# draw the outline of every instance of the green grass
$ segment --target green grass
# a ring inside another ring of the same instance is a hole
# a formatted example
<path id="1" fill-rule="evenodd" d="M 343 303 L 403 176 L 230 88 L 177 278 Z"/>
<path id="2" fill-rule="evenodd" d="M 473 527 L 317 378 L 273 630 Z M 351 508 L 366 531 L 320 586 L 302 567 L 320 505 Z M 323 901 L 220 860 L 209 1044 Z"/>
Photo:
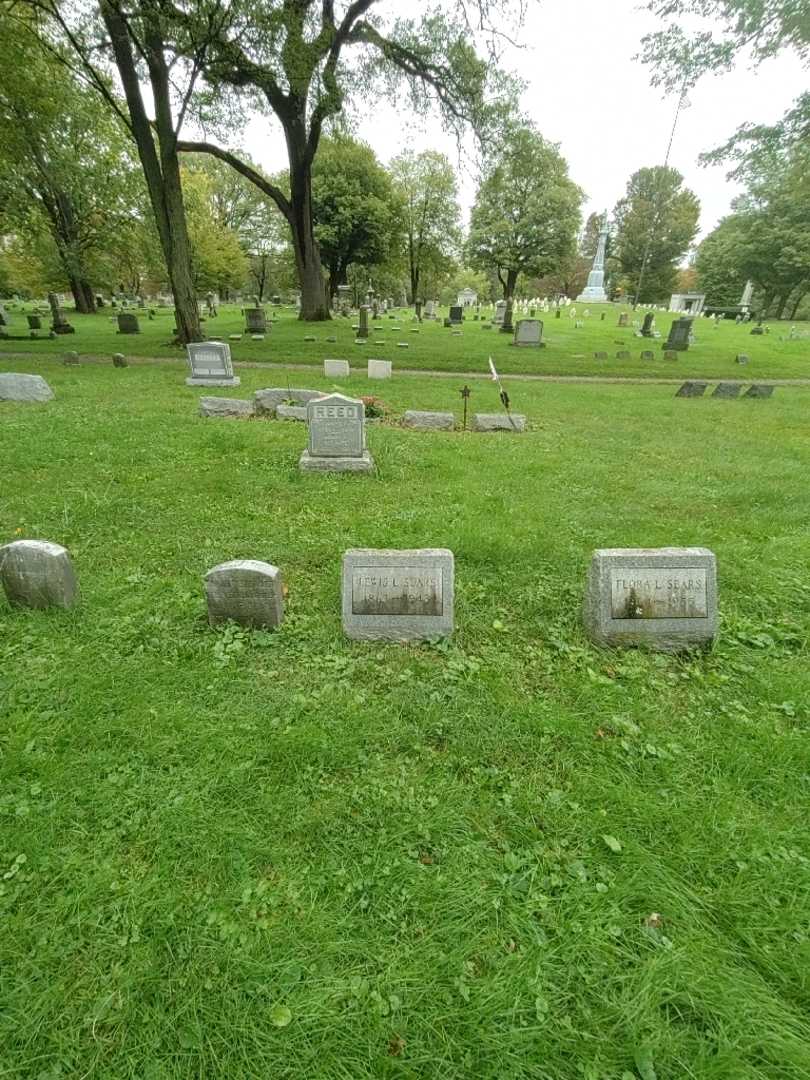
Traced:
<path id="1" fill-rule="evenodd" d="M 511 347 L 511 338 L 468 318 L 459 337 L 439 321 L 417 324 L 408 309 L 372 325 L 367 345 L 355 345 L 354 319 L 337 318 L 326 324 L 299 323 L 292 308 L 267 309 L 278 317 L 264 341 L 256 342 L 245 335 L 241 341 L 230 343 L 234 360 L 322 365 L 324 357 L 342 358 L 364 368 L 368 356 L 393 360 L 396 366 L 420 370 L 485 371 L 490 354 L 503 372 L 563 375 L 586 375 L 749 378 L 810 378 L 810 338 L 789 342 L 790 323 L 772 323 L 768 335 L 751 336 L 751 326 L 697 320 L 697 342 L 675 362 L 663 360 L 662 346 L 675 315 L 659 312 L 656 320 L 663 339 L 647 341 L 636 337 L 632 328 L 617 327 L 620 306 L 590 306 L 591 316 L 579 330 L 565 312 L 559 321 L 550 313 L 541 313 L 547 347 L 542 350 Z M 0 341 L 0 351 L 49 356 L 71 351 L 108 357 L 119 350 L 131 356 L 183 358 L 184 350 L 170 344 L 174 319 L 169 309 L 159 309 L 151 322 L 145 313 L 140 313 L 141 335 L 118 335 L 115 317 L 104 313 L 93 316 L 70 316 L 77 334 L 56 339 L 29 340 L 26 324 L 20 309 L 10 311 L 13 321 L 11 332 L 22 339 Z M 239 307 L 224 307 L 218 317 L 205 323 L 208 336 L 226 339 L 245 328 Z M 744 368 L 734 362 L 738 353 L 747 353 L 751 362 Z M 641 350 L 653 350 L 654 361 L 641 361 Z M 630 350 L 630 361 L 616 360 L 617 351 Z M 594 351 L 608 351 L 608 361 L 595 361 Z M 408 349 L 398 348 L 398 342 L 407 342 Z M 799 326 L 810 334 L 810 323 Z M 584 305 L 575 305 L 580 316 Z"/>
<path id="2" fill-rule="evenodd" d="M 296 465 L 306 434 L 298 423 L 201 420 L 179 369 L 168 365 L 64 367 L 48 358 L 0 362 L 2 370 L 42 371 L 58 396 L 46 406 L 0 404 L 0 543 L 19 536 L 48 538 L 69 546 L 80 576 L 83 603 L 69 614 L 0 609 L 0 1078 L 166 1078 L 468 1078 L 560 1080 L 805 1080 L 810 1073 L 810 719 L 807 389 L 779 389 L 771 401 L 674 400 L 672 386 L 511 384 L 516 406 L 533 422 L 527 435 L 425 434 L 379 425 L 368 431 L 378 470 L 373 477 L 301 476 Z M 718 554 L 722 637 L 710 653 L 684 658 L 593 649 L 579 627 L 585 571 L 593 547 L 705 544 Z M 339 566 L 348 546 L 447 546 L 456 553 L 457 633 L 448 644 L 414 647 L 349 643 L 340 633 Z M 214 563 L 241 556 L 279 564 L 289 588 L 287 619 L 278 633 L 207 628 L 200 579 Z M 457 404 L 454 383 L 417 377 L 376 384 L 353 378 L 351 392 L 379 392 L 393 409 Z M 241 395 L 274 381 L 266 371 L 243 368 Z M 474 408 L 495 409 L 492 383 L 474 385 Z M 291 385 L 328 385 L 310 372 Z"/>

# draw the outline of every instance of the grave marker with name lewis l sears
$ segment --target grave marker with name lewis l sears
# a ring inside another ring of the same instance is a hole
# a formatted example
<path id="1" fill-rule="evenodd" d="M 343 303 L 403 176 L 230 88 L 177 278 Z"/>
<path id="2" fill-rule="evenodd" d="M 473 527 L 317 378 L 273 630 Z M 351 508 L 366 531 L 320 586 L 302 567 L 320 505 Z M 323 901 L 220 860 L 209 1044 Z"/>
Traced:
<path id="1" fill-rule="evenodd" d="M 344 631 L 348 637 L 358 640 L 416 641 L 450 636 L 454 625 L 454 557 L 449 549 L 426 549 L 402 550 L 378 549 L 351 549 L 344 554 L 342 580 L 342 618 Z"/>

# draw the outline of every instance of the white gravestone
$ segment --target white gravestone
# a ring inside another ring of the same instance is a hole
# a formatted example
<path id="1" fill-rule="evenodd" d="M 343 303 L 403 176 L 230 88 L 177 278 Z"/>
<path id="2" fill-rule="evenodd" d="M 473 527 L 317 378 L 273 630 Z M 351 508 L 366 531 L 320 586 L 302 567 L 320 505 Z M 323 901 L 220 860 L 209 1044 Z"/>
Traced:
<path id="1" fill-rule="evenodd" d="M 256 560 L 233 560 L 219 565 L 209 570 L 205 577 L 205 585 L 209 624 L 213 626 L 230 620 L 244 626 L 261 628 L 276 627 L 282 623 L 284 611 L 282 577 L 279 569 L 271 564 Z"/>
<path id="2" fill-rule="evenodd" d="M 226 342 L 212 342 L 190 343 L 186 346 L 191 375 L 186 378 L 186 386 L 240 386 L 240 377 L 234 376 L 229 346 Z"/>
<path id="3" fill-rule="evenodd" d="M 39 609 L 54 607 L 70 609 L 78 601 L 78 587 L 71 559 L 66 549 L 58 544 L 36 540 L 20 540 L 0 547 L 0 579 L 10 604 Z"/>
<path id="4" fill-rule="evenodd" d="M 368 359 L 367 377 L 370 379 L 387 379 L 392 377 L 392 362 L 378 359 Z"/>
<path id="5" fill-rule="evenodd" d="M 507 306 L 505 301 L 501 300 L 496 303 L 492 322 L 496 325 L 503 325 Z"/>
<path id="6" fill-rule="evenodd" d="M 342 572 L 342 618 L 344 631 L 349 638 L 360 640 L 418 641 L 450 636 L 454 627 L 454 556 L 448 549 L 428 549 L 407 550 L 351 549 L 344 554 Z"/>
<path id="7" fill-rule="evenodd" d="M 584 623 L 589 636 L 598 644 L 618 646 L 643 644 L 658 650 L 672 652 L 710 643 L 717 635 L 717 599 L 716 558 L 710 550 L 703 548 L 662 548 L 658 549 L 601 549 L 594 552 L 589 572 L 584 608 Z"/>
<path id="8" fill-rule="evenodd" d="M 350 376 L 350 366 L 348 361 L 337 359 L 324 359 L 324 376 L 328 378 L 342 378 Z"/>
<path id="9" fill-rule="evenodd" d="M 365 445 L 365 407 L 362 401 L 346 397 L 340 394 L 333 394 L 307 403 L 307 420 L 309 432 L 309 445 L 300 458 L 299 468 L 306 471 L 351 472 L 370 472 L 373 468 L 373 460 Z"/>

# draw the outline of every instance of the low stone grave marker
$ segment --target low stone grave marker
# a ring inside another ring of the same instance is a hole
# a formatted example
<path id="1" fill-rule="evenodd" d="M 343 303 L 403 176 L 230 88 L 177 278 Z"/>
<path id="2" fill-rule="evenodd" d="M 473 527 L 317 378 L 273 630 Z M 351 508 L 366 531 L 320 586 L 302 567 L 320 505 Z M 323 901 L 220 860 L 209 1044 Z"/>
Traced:
<path id="1" fill-rule="evenodd" d="M 641 360 L 646 361 L 651 361 L 655 359 L 655 353 L 651 350 L 643 350 L 640 355 Z"/>
<path id="2" fill-rule="evenodd" d="M 254 415 L 255 410 L 254 402 L 244 399 L 205 396 L 200 398 L 199 405 L 200 416 L 208 418 L 245 418 Z"/>
<path id="3" fill-rule="evenodd" d="M 280 404 L 276 407 L 275 414 L 276 419 L 292 421 L 307 422 L 307 408 L 303 405 L 294 405 Z"/>
<path id="4" fill-rule="evenodd" d="M 402 421 L 403 426 L 419 430 L 453 430 L 455 422 L 454 414 L 447 412 L 438 412 L 409 410 L 404 413 Z"/>
<path id="5" fill-rule="evenodd" d="M 668 361 L 678 361 L 678 355 L 677 351 L 666 349 L 663 354 L 663 358 Z"/>
<path id="6" fill-rule="evenodd" d="M 629 350 L 622 349 L 617 351 L 616 355 L 616 359 L 624 361 L 630 359 L 631 357 Z"/>
<path id="7" fill-rule="evenodd" d="M 758 398 L 763 399 L 772 397 L 775 387 L 767 384 L 752 384 L 743 396 L 746 398 Z"/>
<path id="8" fill-rule="evenodd" d="M 24 374 L 10 372 L 8 373 L 0 373 L 0 401 L 35 402 L 45 402 L 54 398 L 54 393 L 45 380 L 40 375 Z"/>
<path id="9" fill-rule="evenodd" d="M 284 613 L 283 589 L 281 571 L 271 564 L 257 560 L 235 560 L 218 565 L 208 571 L 204 579 L 209 625 L 214 626 L 230 621 L 252 628 L 276 628 L 282 624 Z"/>
<path id="10" fill-rule="evenodd" d="M 119 368 L 124 368 L 128 367 L 128 362 L 123 354 L 119 353 L 115 353 L 112 358 L 112 362 L 114 367 Z"/>
<path id="11" fill-rule="evenodd" d="M 590 566 L 583 612 L 586 631 L 597 644 L 609 646 L 644 645 L 663 651 L 677 651 L 710 643 L 717 635 L 717 592 L 715 555 L 706 548 L 660 548 L 656 549 L 600 549 L 594 552 Z"/>
<path id="12" fill-rule="evenodd" d="M 350 376 L 350 366 L 348 361 L 337 359 L 324 359 L 324 375 L 328 378 L 344 378 Z"/>
<path id="13" fill-rule="evenodd" d="M 267 331 L 267 325 L 266 312 L 264 308 L 260 307 L 244 308 L 242 312 L 245 318 L 245 325 L 244 332 L 250 334 L 259 334 L 264 335 Z"/>
<path id="14" fill-rule="evenodd" d="M 254 392 L 255 409 L 258 414 L 275 415 L 277 407 L 282 404 L 289 404 L 306 406 L 310 401 L 319 399 L 325 396 L 323 392 L 314 390 L 290 388 L 264 388 Z"/>
<path id="15" fill-rule="evenodd" d="M 64 366 L 79 366 L 80 364 L 79 356 L 78 352 L 72 351 L 65 354 L 62 361 Z"/>
<path id="16" fill-rule="evenodd" d="M 745 365 L 749 363 L 749 356 L 745 354 L 738 354 L 735 358 L 735 362 L 740 365 Z"/>
<path id="17" fill-rule="evenodd" d="M 595 351 L 593 355 L 595 360 L 604 361 L 608 360 L 608 353 L 605 351 Z"/>
<path id="18" fill-rule="evenodd" d="M 344 553 L 342 571 L 342 621 L 345 634 L 355 640 L 419 641 L 451 636 L 454 628 L 454 558 L 451 550 L 436 548 L 404 550 L 376 549 L 351 549 Z"/>
<path id="19" fill-rule="evenodd" d="M 702 397 L 709 384 L 703 381 L 692 380 L 688 380 L 679 388 L 675 396 L 682 398 L 693 398 Z"/>
<path id="20" fill-rule="evenodd" d="M 66 609 L 73 607 L 78 599 L 78 589 L 75 572 L 68 551 L 58 544 L 39 540 L 19 540 L 0 547 L 0 580 L 10 604 L 38 609 L 54 607 Z"/>
<path id="21" fill-rule="evenodd" d="M 390 361 L 375 359 L 368 359 L 367 377 L 370 379 L 387 379 L 392 377 L 392 362 Z"/>
<path id="22" fill-rule="evenodd" d="M 309 401 L 307 405 L 307 420 L 309 432 L 309 447 L 301 455 L 298 466 L 302 471 L 341 472 L 372 472 L 374 465 L 373 459 L 365 444 L 365 408 L 362 401 L 336 394 Z"/>
<path id="23" fill-rule="evenodd" d="M 629 313 L 620 313 L 617 325 L 621 328 L 627 328 L 629 325 Z"/>
<path id="24" fill-rule="evenodd" d="M 140 333 L 139 320 L 135 314 L 122 312 L 118 314 L 117 318 L 118 334 L 136 334 Z"/>
<path id="25" fill-rule="evenodd" d="M 494 414 L 474 413 L 472 419 L 471 430 L 478 432 L 504 431 L 521 432 L 525 431 L 526 423 L 526 415 L 518 414 Z"/>
<path id="26" fill-rule="evenodd" d="M 713 397 L 727 399 L 734 399 L 739 397 L 742 388 L 739 383 L 727 382 L 720 382 L 711 395 Z"/>
<path id="27" fill-rule="evenodd" d="M 212 386 L 221 387 L 230 386 L 235 387 L 240 385 L 240 377 L 234 376 L 229 347 L 226 342 L 189 343 L 186 347 L 190 373 L 185 381 L 187 386 Z"/>

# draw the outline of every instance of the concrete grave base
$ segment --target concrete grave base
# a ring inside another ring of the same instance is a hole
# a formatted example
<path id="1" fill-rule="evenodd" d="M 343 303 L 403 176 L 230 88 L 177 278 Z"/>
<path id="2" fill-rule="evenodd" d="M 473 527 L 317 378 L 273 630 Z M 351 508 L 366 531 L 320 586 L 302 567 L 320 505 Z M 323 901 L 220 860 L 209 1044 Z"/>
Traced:
<path id="1" fill-rule="evenodd" d="M 219 397 L 201 397 L 199 403 L 200 415 L 204 417 L 217 418 L 242 418 L 255 415 L 254 404 L 251 400 Z"/>
<path id="2" fill-rule="evenodd" d="M 187 386 L 210 387 L 237 387 L 241 385 L 241 379 L 235 376 L 232 378 L 218 379 L 187 377 L 185 381 Z"/>
<path id="3" fill-rule="evenodd" d="M 455 423 L 454 413 L 409 410 L 404 413 L 402 421 L 403 426 L 419 430 L 453 430 Z"/>
<path id="4" fill-rule="evenodd" d="M 299 470 L 306 472 L 341 472 L 369 473 L 374 470 L 374 459 L 368 450 L 363 451 L 362 455 L 357 457 L 321 457 L 311 455 L 308 450 L 304 450 L 299 460 Z"/>

